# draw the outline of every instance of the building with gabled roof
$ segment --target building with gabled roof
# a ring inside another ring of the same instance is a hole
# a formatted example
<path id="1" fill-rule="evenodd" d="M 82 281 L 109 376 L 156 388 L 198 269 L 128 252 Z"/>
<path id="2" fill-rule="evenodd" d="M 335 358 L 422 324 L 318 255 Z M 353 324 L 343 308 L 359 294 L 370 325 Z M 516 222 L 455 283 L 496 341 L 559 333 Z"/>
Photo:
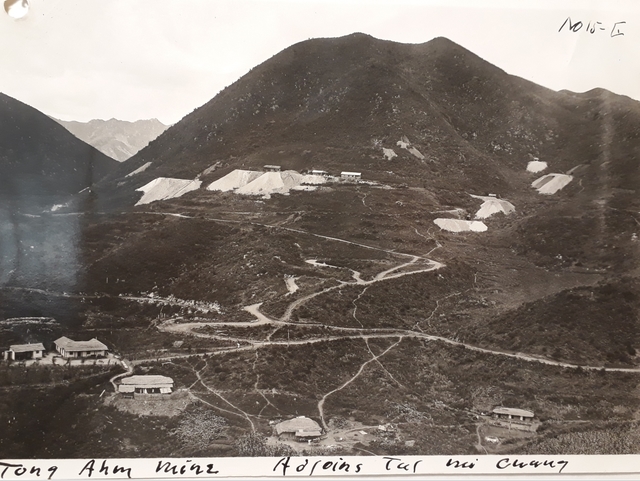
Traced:
<path id="1" fill-rule="evenodd" d="M 540 424 L 539 422 L 535 420 L 534 412 L 522 409 L 499 406 L 492 409 L 492 417 L 489 422 L 491 424 L 510 429 L 514 429 L 532 432 L 536 432 Z"/>
<path id="2" fill-rule="evenodd" d="M 63 336 L 55 341 L 54 344 L 57 352 L 64 358 L 81 358 L 106 356 L 108 352 L 108 348 L 106 345 L 94 338 L 88 341 L 75 341 Z"/>
<path id="3" fill-rule="evenodd" d="M 521 409 L 498 406 L 499 407 L 494 408 L 492 412 L 495 417 L 499 418 L 503 418 L 522 421 L 531 420 L 535 417 L 533 412 Z"/>
<path id="4" fill-rule="evenodd" d="M 30 343 L 24 344 L 11 345 L 4 353 L 4 358 L 7 360 L 17 360 L 38 359 L 42 358 L 45 351 L 44 345 L 41 343 Z"/>
<path id="5" fill-rule="evenodd" d="M 284 435 L 301 439 L 310 439 L 320 437 L 322 434 L 322 429 L 317 422 L 304 416 L 298 416 L 298 417 L 281 422 L 274 427 L 278 436 Z"/>
<path id="6" fill-rule="evenodd" d="M 118 392 L 123 394 L 128 397 L 136 397 L 142 395 L 154 395 L 169 394 L 173 391 L 174 383 L 173 379 L 169 377 L 161 375 L 134 375 L 129 377 L 123 378 L 118 386 Z"/>

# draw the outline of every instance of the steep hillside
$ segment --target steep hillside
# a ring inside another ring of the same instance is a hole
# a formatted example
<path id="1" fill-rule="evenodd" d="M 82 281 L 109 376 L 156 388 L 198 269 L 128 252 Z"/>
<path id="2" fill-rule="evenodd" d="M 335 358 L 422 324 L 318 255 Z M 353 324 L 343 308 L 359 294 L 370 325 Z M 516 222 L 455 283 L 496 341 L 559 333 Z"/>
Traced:
<path id="1" fill-rule="evenodd" d="M 76 274 L 82 227 L 78 217 L 66 217 L 40 216 L 44 212 L 54 212 L 68 203 L 71 196 L 91 187 L 116 168 L 117 162 L 78 139 L 57 123 L 42 113 L 8 96 L 0 93 L 0 286 L 13 284 L 35 287 L 56 287 L 68 289 L 76 287 Z M 91 204 L 84 202 L 76 206 L 79 211 L 91 210 Z M 7 301 L 2 303 L 6 307 L 11 303 Z"/>
<path id="2" fill-rule="evenodd" d="M 106 155 L 121 162 L 130 158 L 165 131 L 168 127 L 156 119 L 140 120 L 131 122 L 114 119 L 106 120 L 95 119 L 88 122 L 66 121 L 54 119 L 81 140 L 93 146 Z"/>
<path id="3" fill-rule="evenodd" d="M 338 172 L 342 170 L 363 171 L 366 179 L 425 187 L 441 192 L 495 192 L 505 196 L 528 192 L 532 176 L 525 171 L 528 162 L 537 158 L 548 163 L 550 172 L 564 172 L 583 164 L 584 187 L 590 190 L 631 183 L 638 178 L 638 167 L 633 162 L 633 125 L 640 123 L 640 107 L 633 101 L 600 90 L 581 94 L 552 91 L 510 75 L 447 39 L 439 38 L 421 45 L 405 45 L 356 34 L 341 38 L 308 40 L 284 50 L 259 66 L 178 123 L 124 165 L 102 191 L 111 204 L 118 198 L 122 206 L 134 204 L 139 195 L 134 190 L 157 177 L 193 178 L 204 172 L 205 184 L 236 168 L 255 168 L 271 163 L 298 170 L 314 168 Z M 150 162 L 149 168 L 132 178 L 123 177 Z M 392 149 L 398 156 L 388 161 L 382 148 Z M 611 141 L 619 135 L 622 142 L 614 146 Z M 609 160 L 616 160 L 615 167 L 606 167 Z M 409 141 L 403 149 L 397 141 Z"/>
<path id="4" fill-rule="evenodd" d="M 4 198 L 44 198 L 48 196 L 61 196 L 75 194 L 81 190 L 96 183 L 116 167 L 116 162 L 89 145 L 79 140 L 52 119 L 31 107 L 3 94 L 0 94 L 0 179 L 0 195 Z"/>
<path id="5" fill-rule="evenodd" d="M 169 454 L 187 456 L 290 454 L 289 448 L 305 454 L 493 454 L 546 452 L 558 445 L 581 452 L 620 454 L 634 452 L 620 427 L 638 419 L 640 223 L 639 102 L 598 89 L 587 93 L 555 92 L 510 75 L 442 37 L 420 45 L 405 45 L 356 34 L 341 38 L 310 40 L 290 47 L 259 66 L 171 128 L 88 191 L 79 194 L 64 213 L 48 212 L 33 220 L 7 216 L 0 239 L 27 232 L 1 247 L 2 311 L 6 326 L 0 337 L 5 344 L 69 332 L 100 337 L 140 373 L 169 374 L 199 407 L 176 401 L 173 415 L 150 422 L 112 393 L 89 405 L 84 392 L 110 392 L 110 385 L 95 385 L 61 404 L 54 424 L 45 408 L 34 418 L 5 409 L 29 430 L 13 429 L 3 451 L 17 457 L 40 424 L 50 427 L 42 447 L 51 456 L 128 456 Z M 320 442 L 280 445 L 276 435 L 265 444 L 275 422 L 301 414 L 315 419 L 325 432 Z M 484 414 L 497 406 L 534 410 L 538 432 L 499 427 Z M 215 417 L 219 438 L 208 446 L 176 435 L 202 409 Z M 73 438 L 85 439 L 135 426 L 126 442 L 76 443 L 56 423 L 79 426 Z M 308 169 L 326 170 L 334 176 L 310 175 L 312 185 L 292 185 Z M 258 175 L 266 163 L 282 166 L 283 172 Z M 361 171 L 362 179 L 339 179 L 340 171 Z M 49 323 L 23 317 L 59 316 Z M 8 370 L 3 379 L 7 386 L 17 378 Z M 25 394 L 36 377 L 24 376 Z"/>
<path id="6" fill-rule="evenodd" d="M 377 181 L 385 185 L 428 189 L 434 202 L 442 207 L 471 209 L 474 202 L 467 194 L 498 194 L 515 204 L 519 223 L 503 233 L 519 252 L 534 257 L 535 264 L 556 264 L 559 255 L 566 264 L 633 269 L 638 260 L 632 237 L 638 220 L 633 217 L 634 208 L 640 204 L 634 191 L 640 183 L 639 152 L 640 103 L 599 89 L 582 94 L 552 91 L 508 74 L 460 46 L 442 37 L 420 45 L 400 44 L 355 34 L 335 39 L 314 39 L 291 46 L 257 67 L 167 131 L 153 143 L 124 164 L 97 190 L 101 210 L 120 209 L 134 205 L 142 196 L 136 189 L 159 177 L 200 178 L 203 187 L 235 169 L 261 169 L 264 164 L 277 164 L 288 170 L 323 169 L 336 174 L 343 170 L 363 171 L 363 179 Z M 571 173 L 573 180 L 560 192 L 552 196 L 540 195 L 530 184 L 545 173 Z M 201 188 L 186 196 L 206 203 L 220 196 Z M 538 175 L 526 171 L 527 164 L 534 159 L 547 163 L 547 169 Z M 613 238 L 616 249 L 602 250 Z M 396 156 L 388 159 L 391 149 Z"/>
<path id="7" fill-rule="evenodd" d="M 636 161 L 639 147 L 640 105 L 636 101 L 598 89 L 582 94 L 552 91 L 508 74 L 448 39 L 440 38 L 415 46 L 379 40 L 360 33 L 339 38 L 310 40 L 291 46 L 257 67 L 168 130 L 99 185 L 96 198 L 101 210 L 131 208 L 141 197 L 137 189 L 159 177 L 198 178 L 204 186 L 235 169 L 260 169 L 267 163 L 301 171 L 315 167 L 336 174 L 345 169 L 363 172 L 363 179 L 380 183 L 388 192 L 360 185 L 354 188 L 330 186 L 313 193 L 297 194 L 289 201 L 272 199 L 259 209 L 251 199 L 199 189 L 185 195 L 184 200 L 156 202 L 138 210 L 187 210 L 204 214 L 222 205 L 234 212 L 236 204 L 260 217 L 308 204 L 309 210 L 297 220 L 310 231 L 338 236 L 347 232 L 361 239 L 377 241 L 392 249 L 411 240 L 419 221 L 434 229 L 435 217 L 471 218 L 480 204 L 468 194 L 495 194 L 512 202 L 516 211 L 502 220 L 502 214 L 487 220 L 490 231 L 473 244 L 504 247 L 538 267 L 618 274 L 634 272 L 640 260 L 636 245 L 638 220 L 634 215 L 640 206 L 635 190 L 640 183 L 640 164 Z M 569 184 L 551 196 L 539 193 L 530 184 L 545 173 L 571 174 Z M 546 171 L 536 174 L 527 171 L 528 162 L 537 159 L 548 164 Z M 386 219 L 403 217 L 407 225 L 402 228 Z"/>

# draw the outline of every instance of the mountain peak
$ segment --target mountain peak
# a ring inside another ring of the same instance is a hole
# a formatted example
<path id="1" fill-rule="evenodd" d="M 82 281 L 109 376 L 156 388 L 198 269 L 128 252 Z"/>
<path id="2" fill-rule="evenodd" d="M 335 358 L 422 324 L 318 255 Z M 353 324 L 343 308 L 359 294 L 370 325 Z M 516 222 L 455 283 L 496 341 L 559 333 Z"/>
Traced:
<path id="1" fill-rule="evenodd" d="M 94 119 L 88 122 L 57 121 L 77 137 L 92 145 L 102 152 L 119 161 L 124 161 L 131 157 L 166 130 L 167 126 L 156 119 L 149 119 L 133 121 L 125 121 L 112 118 L 108 120 Z"/>

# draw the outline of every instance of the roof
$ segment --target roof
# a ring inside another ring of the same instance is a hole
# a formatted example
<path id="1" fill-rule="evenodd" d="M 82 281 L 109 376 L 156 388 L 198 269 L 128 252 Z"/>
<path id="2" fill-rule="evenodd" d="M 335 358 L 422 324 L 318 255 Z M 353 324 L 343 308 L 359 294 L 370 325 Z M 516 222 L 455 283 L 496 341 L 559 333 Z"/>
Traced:
<path id="1" fill-rule="evenodd" d="M 11 345 L 9 349 L 17 353 L 20 352 L 43 351 L 46 350 L 45 349 L 42 343 L 30 343 L 28 344 Z"/>
<path id="2" fill-rule="evenodd" d="M 321 428 L 318 423 L 311 419 L 303 416 L 284 421 L 276 425 L 276 431 L 278 435 L 285 433 L 294 433 L 299 436 L 313 435 L 307 433 L 321 432 Z"/>
<path id="3" fill-rule="evenodd" d="M 322 434 L 321 430 L 315 430 L 305 431 L 299 430 L 301 431 L 296 431 L 296 436 L 299 437 L 318 437 L 322 435 Z"/>
<path id="4" fill-rule="evenodd" d="M 67 351 L 103 351 L 108 350 L 107 346 L 101 342 L 94 338 L 88 341 L 75 341 L 63 336 L 55 341 L 54 340 L 54 344 Z"/>
<path id="5" fill-rule="evenodd" d="M 361 173 L 359 172 L 352 172 L 344 171 L 340 173 L 342 174 L 340 175 L 345 176 L 361 176 Z"/>
<path id="6" fill-rule="evenodd" d="M 272 168 L 281 169 L 281 166 L 277 165 L 276 165 L 266 164 L 268 165 L 264 165 L 264 168 Z"/>
<path id="7" fill-rule="evenodd" d="M 495 407 L 492 412 L 496 414 L 510 415 L 515 416 L 530 417 L 534 417 L 534 413 L 526 410 L 515 408 L 499 407 Z"/>
<path id="8" fill-rule="evenodd" d="M 131 386 L 149 387 L 172 386 L 174 382 L 172 378 L 166 376 L 158 375 L 135 375 L 122 379 L 121 384 Z"/>

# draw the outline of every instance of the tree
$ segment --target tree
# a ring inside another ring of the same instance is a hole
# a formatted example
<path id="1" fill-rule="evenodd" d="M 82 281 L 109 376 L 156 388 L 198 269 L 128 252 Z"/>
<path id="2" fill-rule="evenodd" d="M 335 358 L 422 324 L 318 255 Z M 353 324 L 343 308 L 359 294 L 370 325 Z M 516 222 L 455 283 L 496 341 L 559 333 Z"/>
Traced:
<path id="1" fill-rule="evenodd" d="M 199 407 L 193 410 L 185 412 L 180 422 L 174 432 L 185 445 L 193 446 L 199 449 L 207 448 L 211 442 L 221 437 L 225 432 L 227 425 L 226 419 L 215 415 L 212 411 Z"/>
<path id="2" fill-rule="evenodd" d="M 291 456 L 297 454 L 289 445 L 279 444 L 275 446 L 268 446 L 266 442 L 266 437 L 258 433 L 253 432 L 242 436 L 235 442 L 235 446 L 238 452 L 238 456 L 251 457 L 287 456 Z"/>

